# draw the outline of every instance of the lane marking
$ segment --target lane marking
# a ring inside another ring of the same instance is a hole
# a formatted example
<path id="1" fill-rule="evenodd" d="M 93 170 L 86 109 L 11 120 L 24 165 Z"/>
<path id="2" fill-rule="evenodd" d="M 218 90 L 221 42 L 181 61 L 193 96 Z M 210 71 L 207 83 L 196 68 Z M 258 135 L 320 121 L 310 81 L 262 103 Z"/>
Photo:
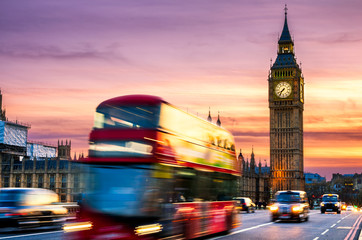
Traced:
<path id="1" fill-rule="evenodd" d="M 51 234 L 55 233 L 64 232 L 63 230 L 59 230 L 59 231 L 48 232 L 40 233 L 29 234 L 19 235 L 4 237 L 0 237 L 0 239 L 5 239 L 14 238 L 21 237 L 34 236 L 38 235 Z"/>
<path id="2" fill-rule="evenodd" d="M 270 222 L 270 223 L 263 224 L 248 228 L 244 229 L 241 229 L 237 231 L 232 232 L 229 234 L 227 236 L 236 234 L 247 231 L 255 229 L 261 227 L 273 224 L 276 222 Z M 221 237 L 210 238 L 210 240 L 216 240 L 224 237 L 226 236 L 219 236 Z M 275 221 L 277 222 L 279 221 Z"/>
<path id="3" fill-rule="evenodd" d="M 338 221 L 336 222 L 339 223 L 342 221 L 340 220 Z"/>
<path id="4" fill-rule="evenodd" d="M 320 238 L 318 237 L 317 237 L 312 240 L 318 240 Z"/>
<path id="5" fill-rule="evenodd" d="M 322 234 L 321 232 L 321 235 L 324 235 L 330 230 L 329 229 L 325 230 Z"/>
<path id="6" fill-rule="evenodd" d="M 274 222 L 269 223 L 263 224 L 248 228 L 239 230 L 231 233 L 228 235 L 231 235 L 247 231 L 261 227 L 269 225 L 274 224 Z"/>
<path id="7" fill-rule="evenodd" d="M 350 236 L 352 240 L 353 240 L 355 236 L 357 231 L 359 228 L 359 224 L 361 223 L 362 217 L 362 216 L 359 216 L 352 227 L 348 234 L 344 240 L 348 240 Z"/>
<path id="8" fill-rule="evenodd" d="M 352 213 L 350 213 L 350 214 L 342 218 L 342 220 L 352 215 Z"/>
<path id="9" fill-rule="evenodd" d="M 332 228 L 337 225 L 335 224 L 334 224 L 329 228 Z"/>
<path id="10" fill-rule="evenodd" d="M 337 227 L 337 229 L 352 229 L 352 227 Z"/>

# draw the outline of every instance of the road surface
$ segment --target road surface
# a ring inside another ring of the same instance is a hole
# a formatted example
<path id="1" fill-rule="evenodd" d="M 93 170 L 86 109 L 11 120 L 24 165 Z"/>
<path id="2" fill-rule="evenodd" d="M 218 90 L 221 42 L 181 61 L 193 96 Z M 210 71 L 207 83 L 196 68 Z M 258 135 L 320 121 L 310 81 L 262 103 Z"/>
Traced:
<path id="1" fill-rule="evenodd" d="M 230 234 L 222 236 L 212 236 L 205 239 L 211 240 L 231 240 L 250 239 L 267 240 L 271 239 L 286 240 L 298 239 L 317 240 L 362 240 L 359 236 L 361 231 L 362 213 L 349 211 L 338 214 L 333 213 L 323 214 L 316 210 L 312 210 L 310 214 L 309 221 L 300 223 L 296 222 L 283 222 L 279 221 L 273 222 L 270 221 L 270 213 L 266 210 L 258 210 L 254 213 L 246 213 L 238 214 L 243 224 L 238 228 L 233 230 Z M 57 230 L 55 231 L 44 230 L 42 231 L 32 231 L 22 232 L 4 233 L 0 234 L 0 240 L 5 239 L 22 240 L 67 239 L 62 231 Z"/>

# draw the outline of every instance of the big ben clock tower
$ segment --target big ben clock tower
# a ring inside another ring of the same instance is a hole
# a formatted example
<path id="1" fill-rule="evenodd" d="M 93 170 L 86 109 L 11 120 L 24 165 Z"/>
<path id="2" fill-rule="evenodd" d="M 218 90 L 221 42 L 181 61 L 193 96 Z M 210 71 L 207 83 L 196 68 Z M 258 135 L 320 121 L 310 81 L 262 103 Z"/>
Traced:
<path id="1" fill-rule="evenodd" d="M 297 63 L 294 51 L 294 44 L 289 31 L 287 21 L 287 9 L 285 6 L 285 20 L 283 30 L 278 43 L 278 54 L 274 63 L 271 67 L 268 80 L 269 86 L 270 131 L 270 153 L 271 179 L 272 191 L 275 192 L 281 190 L 304 190 L 304 177 L 303 170 L 304 166 L 303 153 L 303 121 L 304 99 L 304 81 L 301 69 Z"/>

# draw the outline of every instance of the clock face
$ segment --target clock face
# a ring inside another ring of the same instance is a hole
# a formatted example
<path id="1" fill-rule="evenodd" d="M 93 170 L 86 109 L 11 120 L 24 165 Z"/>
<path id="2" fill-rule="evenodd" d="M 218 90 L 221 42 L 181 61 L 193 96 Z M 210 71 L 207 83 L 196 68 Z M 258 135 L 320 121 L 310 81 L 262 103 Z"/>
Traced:
<path id="1" fill-rule="evenodd" d="M 277 84 L 275 88 L 275 93 L 278 97 L 283 98 L 284 98 L 288 97 L 291 93 L 292 89 L 290 84 L 286 82 L 281 82 Z"/>

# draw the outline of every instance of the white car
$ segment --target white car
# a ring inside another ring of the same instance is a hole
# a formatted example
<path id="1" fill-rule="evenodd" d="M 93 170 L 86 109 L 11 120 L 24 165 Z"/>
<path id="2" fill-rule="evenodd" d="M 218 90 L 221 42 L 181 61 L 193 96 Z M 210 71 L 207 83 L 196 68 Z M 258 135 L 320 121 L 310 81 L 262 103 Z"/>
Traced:
<path id="1" fill-rule="evenodd" d="M 346 211 L 353 211 L 353 206 L 347 206 Z"/>

